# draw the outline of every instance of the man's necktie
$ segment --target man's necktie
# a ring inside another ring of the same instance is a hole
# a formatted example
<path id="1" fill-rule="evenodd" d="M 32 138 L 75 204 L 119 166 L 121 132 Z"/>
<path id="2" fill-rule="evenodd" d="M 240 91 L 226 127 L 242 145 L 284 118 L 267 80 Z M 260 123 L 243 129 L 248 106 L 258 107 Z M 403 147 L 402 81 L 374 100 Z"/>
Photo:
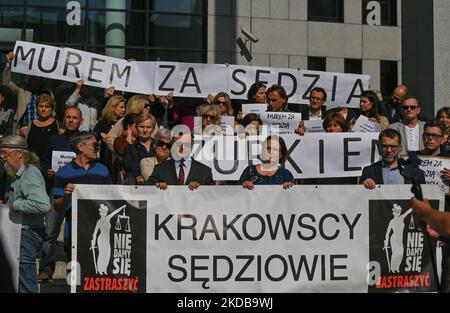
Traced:
<path id="1" fill-rule="evenodd" d="M 180 165 L 179 175 L 178 179 L 179 185 L 184 185 L 185 177 L 184 166 L 185 168 L 184 161 L 185 160 L 181 159 L 179 167 Z"/>

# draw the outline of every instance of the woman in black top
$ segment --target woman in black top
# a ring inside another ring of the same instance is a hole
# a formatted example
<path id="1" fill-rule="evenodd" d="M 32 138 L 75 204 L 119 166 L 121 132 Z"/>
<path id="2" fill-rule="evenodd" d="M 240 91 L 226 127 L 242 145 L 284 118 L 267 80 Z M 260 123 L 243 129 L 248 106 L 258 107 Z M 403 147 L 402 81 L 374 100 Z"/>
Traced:
<path id="1" fill-rule="evenodd" d="M 32 121 L 29 125 L 22 128 L 21 133 L 26 139 L 28 145 L 29 151 L 36 153 L 41 161 L 47 152 L 49 138 L 60 133 L 59 124 L 54 118 L 55 101 L 53 97 L 47 93 L 43 93 L 38 97 L 37 104 L 37 112 L 38 118 Z"/>

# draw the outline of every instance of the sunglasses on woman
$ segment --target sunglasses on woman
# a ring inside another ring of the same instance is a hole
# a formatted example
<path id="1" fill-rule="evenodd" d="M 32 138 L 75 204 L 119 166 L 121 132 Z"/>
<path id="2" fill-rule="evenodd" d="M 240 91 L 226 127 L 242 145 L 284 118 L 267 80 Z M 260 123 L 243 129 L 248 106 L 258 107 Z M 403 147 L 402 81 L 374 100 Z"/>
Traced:
<path id="1" fill-rule="evenodd" d="M 161 141 L 157 141 L 157 143 L 156 143 L 158 147 L 162 148 L 164 147 L 170 150 L 172 146 L 172 143 L 168 143 Z"/>

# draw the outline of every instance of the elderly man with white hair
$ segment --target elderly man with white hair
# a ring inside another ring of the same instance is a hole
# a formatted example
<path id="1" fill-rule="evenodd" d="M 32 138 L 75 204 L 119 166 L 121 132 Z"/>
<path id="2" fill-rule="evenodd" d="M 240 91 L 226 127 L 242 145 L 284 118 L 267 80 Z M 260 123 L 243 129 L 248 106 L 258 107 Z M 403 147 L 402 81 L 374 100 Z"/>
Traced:
<path id="1" fill-rule="evenodd" d="M 38 168 L 39 160 L 35 154 L 28 151 L 28 148 L 24 138 L 19 136 L 10 136 L 3 139 L 0 143 L 0 156 L 5 162 L 7 168 L 15 173 L 9 192 L 9 200 L 10 214 L 22 219 L 20 246 L 19 277 L 19 292 L 24 293 L 38 293 L 36 262 L 36 258 L 45 238 L 44 216 L 51 208 L 50 201 L 45 189 L 45 184 L 43 176 Z"/>

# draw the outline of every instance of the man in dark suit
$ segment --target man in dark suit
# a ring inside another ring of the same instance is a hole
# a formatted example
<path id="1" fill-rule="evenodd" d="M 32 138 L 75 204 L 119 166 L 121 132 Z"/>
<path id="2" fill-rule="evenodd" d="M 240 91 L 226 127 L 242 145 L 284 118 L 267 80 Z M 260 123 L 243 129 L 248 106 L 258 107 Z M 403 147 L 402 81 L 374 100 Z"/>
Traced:
<path id="1" fill-rule="evenodd" d="M 301 111 L 302 117 L 302 121 L 306 120 L 315 119 L 319 119 L 323 120 L 325 116 L 326 110 L 326 106 L 324 105 L 327 99 L 327 94 L 324 89 L 319 87 L 314 87 L 311 91 L 309 99 L 309 106 L 305 108 L 305 109 Z"/>
<path id="2" fill-rule="evenodd" d="M 154 185 L 163 190 L 167 189 L 168 185 L 188 185 L 190 190 L 195 190 L 201 185 L 213 185 L 213 181 L 211 168 L 197 161 L 193 160 L 191 156 L 192 138 L 191 134 L 186 134 L 179 137 L 174 137 L 174 143 L 171 151 L 172 153 L 172 158 L 157 165 L 154 170 L 151 177 L 148 179 L 147 184 Z"/>
<path id="3" fill-rule="evenodd" d="M 369 189 L 374 189 L 377 184 L 411 184 L 413 177 L 416 177 L 420 183 L 425 183 L 425 179 L 423 171 L 416 167 L 410 164 L 406 164 L 403 160 L 399 159 L 399 155 L 402 149 L 402 141 L 400 133 L 393 129 L 386 129 L 379 134 L 379 143 L 382 160 L 364 168 L 359 182 Z"/>

